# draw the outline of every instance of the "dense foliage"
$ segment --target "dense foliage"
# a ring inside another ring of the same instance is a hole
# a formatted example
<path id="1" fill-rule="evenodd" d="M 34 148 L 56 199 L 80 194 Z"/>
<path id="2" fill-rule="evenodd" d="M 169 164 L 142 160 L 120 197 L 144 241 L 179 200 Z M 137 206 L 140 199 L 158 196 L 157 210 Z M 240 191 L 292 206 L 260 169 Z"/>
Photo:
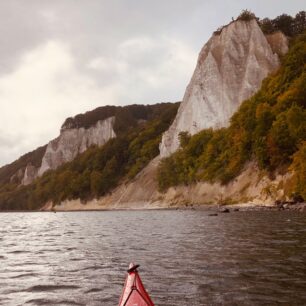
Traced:
<path id="1" fill-rule="evenodd" d="M 76 128 L 88 128 L 95 125 L 99 120 L 103 120 L 114 115 L 115 119 L 114 129 L 117 135 L 127 132 L 128 130 L 136 127 L 140 122 L 154 119 L 159 117 L 163 113 L 165 106 L 165 102 L 152 105 L 139 105 L 117 106 L 103 106 L 83 114 L 79 114 L 74 117 L 67 118 L 61 128 L 61 130 Z M 10 164 L 4 166 L 0 168 L 0 186 L 11 182 L 17 185 L 21 183 L 25 168 L 30 164 L 38 168 L 41 166 L 41 162 L 46 150 L 46 145 L 37 149 L 22 156 L 17 160 Z"/>
<path id="2" fill-rule="evenodd" d="M 257 17 L 256 17 L 254 13 L 248 10 L 243 10 L 240 14 L 236 19 L 236 20 L 249 21 L 253 19 L 256 19 L 264 34 L 271 34 L 275 32 L 280 31 L 289 37 L 293 37 L 299 34 L 302 34 L 306 29 L 306 11 L 301 11 L 297 13 L 295 17 L 285 14 L 278 16 L 274 19 L 265 18 L 261 20 Z M 228 25 L 224 25 L 218 28 L 214 33 L 216 35 L 220 35 L 223 29 L 227 27 L 230 24 L 235 21 L 233 18 L 232 20 Z"/>
<path id="3" fill-rule="evenodd" d="M 283 14 L 279 16 L 274 19 L 264 18 L 265 19 L 259 21 L 259 25 L 261 26 L 262 31 L 266 34 L 270 34 L 274 32 L 279 31 L 283 32 L 286 36 L 292 37 L 298 34 L 301 34 L 306 28 L 306 12 L 304 11 L 299 11 L 301 12 L 297 13 L 295 17 L 285 14 Z"/>
<path id="4" fill-rule="evenodd" d="M 164 103 L 158 103 L 160 104 L 148 105 L 141 105 L 115 106 L 103 106 L 87 112 L 83 114 L 79 114 L 74 117 L 70 117 L 66 119 L 61 129 L 81 128 L 83 127 L 87 129 L 88 128 L 95 125 L 99 121 L 113 116 L 116 118 L 115 123 L 114 129 L 117 134 L 126 131 L 127 128 L 132 128 L 137 126 L 139 120 L 150 120 L 157 117 L 164 109 Z"/>
<path id="5" fill-rule="evenodd" d="M 256 19 L 256 17 L 254 13 L 250 11 L 245 9 L 246 10 L 243 10 L 237 18 L 236 20 L 251 21 L 249 20 Z"/>
<path id="6" fill-rule="evenodd" d="M 152 159 L 159 153 L 158 147 L 161 140 L 162 133 L 166 130 L 172 122 L 177 112 L 178 104 L 166 103 L 147 106 L 133 106 L 125 107 L 125 112 L 120 111 L 120 115 L 131 119 L 126 121 L 121 117 L 122 121 L 117 124 L 121 127 L 121 132 L 117 134 L 117 137 L 108 141 L 103 147 L 92 147 L 71 162 L 65 164 L 56 170 L 47 172 L 43 176 L 27 186 L 19 186 L 13 183 L 3 185 L 0 189 L 0 210 L 26 209 L 35 209 L 39 208 L 48 201 L 55 203 L 68 199 L 80 198 L 82 200 L 86 200 L 103 195 L 112 190 L 119 182 L 125 179 L 132 179 Z M 134 120 L 134 116 L 137 111 L 145 115 L 148 120 L 137 121 L 142 115 L 136 116 L 137 123 L 130 125 Z M 128 109 L 133 109 L 130 114 Z"/>
<path id="7" fill-rule="evenodd" d="M 291 166 L 291 170 L 293 170 L 294 176 L 293 174 L 292 180 L 293 190 L 293 194 L 295 197 L 299 197 L 305 200 L 306 198 L 306 190 L 305 186 L 306 178 L 306 141 L 305 141 L 300 144 L 299 150 L 293 155 L 293 162 Z"/>
<path id="8" fill-rule="evenodd" d="M 38 167 L 41 165 L 41 161 L 46 149 L 46 145 L 41 147 L 40 147 L 35 150 L 24 155 L 14 162 L 8 165 L 4 166 L 0 168 L 0 186 L 8 183 L 11 181 L 16 183 L 20 182 L 20 177 L 18 177 L 18 170 L 21 170 L 21 175 L 28 164 L 32 164 L 33 166 Z"/>
<path id="9" fill-rule="evenodd" d="M 305 156 L 306 120 L 306 34 L 302 34 L 294 40 L 287 55 L 283 58 L 281 67 L 278 72 L 264 80 L 261 88 L 258 93 L 242 104 L 239 109 L 233 116 L 229 127 L 217 130 L 206 129 L 190 138 L 186 133 L 180 133 L 181 149 L 161 162 L 158 175 L 160 189 L 164 190 L 171 186 L 182 184 L 187 184 L 201 180 L 213 182 L 219 181 L 225 184 L 237 176 L 241 172 L 247 160 L 256 160 L 260 168 L 267 170 L 272 173 L 276 170 L 286 169 L 291 163 L 291 168 L 295 170 L 295 178 L 290 192 L 298 193 L 305 198 L 306 187 L 305 176 L 306 161 Z"/>

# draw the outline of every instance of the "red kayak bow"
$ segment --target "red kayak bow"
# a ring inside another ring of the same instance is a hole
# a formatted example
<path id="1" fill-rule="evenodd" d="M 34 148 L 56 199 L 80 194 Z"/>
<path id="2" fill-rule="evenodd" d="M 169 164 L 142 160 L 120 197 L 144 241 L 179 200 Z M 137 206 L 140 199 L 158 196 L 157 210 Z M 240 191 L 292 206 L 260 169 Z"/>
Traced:
<path id="1" fill-rule="evenodd" d="M 128 274 L 125 283 L 124 289 L 119 302 L 119 306 L 154 306 L 154 305 L 151 299 L 146 291 L 139 275 L 137 269 L 140 265 L 135 265 L 131 263 L 129 267 Z"/>

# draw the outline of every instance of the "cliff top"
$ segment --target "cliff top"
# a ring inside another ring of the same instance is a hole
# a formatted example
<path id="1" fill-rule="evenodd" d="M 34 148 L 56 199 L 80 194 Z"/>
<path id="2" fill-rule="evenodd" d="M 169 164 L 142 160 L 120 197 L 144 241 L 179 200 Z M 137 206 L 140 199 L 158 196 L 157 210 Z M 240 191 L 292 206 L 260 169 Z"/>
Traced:
<path id="1" fill-rule="evenodd" d="M 295 17 L 285 14 L 280 15 L 273 19 L 266 18 L 260 19 L 252 12 L 244 9 L 236 19 L 232 18 L 231 22 L 218 28 L 213 34 L 216 35 L 220 35 L 224 29 L 230 25 L 235 22 L 240 21 L 248 22 L 252 20 L 256 20 L 264 34 L 271 34 L 279 31 L 288 37 L 292 37 L 303 32 L 306 28 L 306 11 L 301 11 L 296 14 Z"/>
<path id="2" fill-rule="evenodd" d="M 91 111 L 71 117 L 67 118 L 61 127 L 61 131 L 68 129 L 79 128 L 83 128 L 87 129 L 95 125 L 99 121 L 113 116 L 116 118 L 114 128 L 116 134 L 126 130 L 127 128 L 132 127 L 138 124 L 139 120 L 150 120 L 154 118 L 159 116 L 164 109 L 164 105 L 173 104 L 173 103 L 166 102 L 164 103 L 159 103 L 152 105 L 139 105 L 135 104 L 126 106 L 110 106 L 110 105 L 99 107 Z"/>

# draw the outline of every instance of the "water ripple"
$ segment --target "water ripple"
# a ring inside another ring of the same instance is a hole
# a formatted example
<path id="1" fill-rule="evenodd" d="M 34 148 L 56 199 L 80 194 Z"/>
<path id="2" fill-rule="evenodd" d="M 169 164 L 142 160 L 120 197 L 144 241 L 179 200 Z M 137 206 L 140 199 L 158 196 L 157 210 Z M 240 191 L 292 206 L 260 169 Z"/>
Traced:
<path id="1" fill-rule="evenodd" d="M 127 267 L 130 260 L 141 264 L 140 270 L 144 282 L 156 304 L 165 306 L 228 305 L 306 305 L 306 220 L 304 215 L 292 212 L 273 213 L 269 212 L 242 212 L 209 217 L 210 212 L 200 211 L 137 211 L 131 212 L 112 212 L 32 213 L 20 213 L 0 214 L 0 223 L 5 230 L 0 230 L 1 251 L 0 260 L 0 305 L 10 306 L 23 305 L 68 305 L 109 306 L 117 304 L 121 293 Z"/>

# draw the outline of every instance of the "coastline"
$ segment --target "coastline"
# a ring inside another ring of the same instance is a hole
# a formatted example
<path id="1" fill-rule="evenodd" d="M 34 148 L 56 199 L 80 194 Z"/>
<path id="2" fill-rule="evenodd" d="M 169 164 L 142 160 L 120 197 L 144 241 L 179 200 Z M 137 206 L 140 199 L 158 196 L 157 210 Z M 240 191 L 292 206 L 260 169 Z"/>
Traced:
<path id="1" fill-rule="evenodd" d="M 219 204 L 207 204 L 197 205 L 193 204 L 177 205 L 159 205 L 161 206 L 154 205 L 150 206 L 150 203 L 143 203 L 143 206 L 137 204 L 137 207 L 133 206 L 128 207 L 127 203 L 121 207 L 109 205 L 108 207 L 92 207 L 82 204 L 83 207 L 60 207 L 63 205 L 56 206 L 52 208 L 49 203 L 48 207 L 44 206 L 41 210 L 16 210 L 0 211 L 0 213 L 24 213 L 43 212 L 47 213 L 54 212 L 54 213 L 61 212 L 80 212 L 121 211 L 161 211 L 159 210 L 172 211 L 178 210 L 185 211 L 189 210 L 200 211 L 205 211 L 213 213 L 222 213 L 235 212 L 242 211 L 240 212 L 257 211 L 293 211 L 306 213 L 306 203 L 292 203 L 285 202 L 287 203 L 273 204 L 274 205 L 247 203 L 229 204 L 225 205 Z"/>
<path id="2" fill-rule="evenodd" d="M 54 211 L 126 211 L 149 210 L 191 210 L 215 212 L 240 211 L 280 211 L 285 210 L 306 212 L 306 203 L 301 203 L 290 201 L 272 201 L 262 202 L 258 200 L 254 201 L 235 203 L 195 203 L 191 201 L 167 201 L 163 199 L 162 200 L 124 201 L 104 201 L 100 199 L 94 199 L 85 203 L 81 202 L 78 198 L 77 200 L 64 201 L 55 206 L 52 202 L 48 202 L 41 210 Z"/>

